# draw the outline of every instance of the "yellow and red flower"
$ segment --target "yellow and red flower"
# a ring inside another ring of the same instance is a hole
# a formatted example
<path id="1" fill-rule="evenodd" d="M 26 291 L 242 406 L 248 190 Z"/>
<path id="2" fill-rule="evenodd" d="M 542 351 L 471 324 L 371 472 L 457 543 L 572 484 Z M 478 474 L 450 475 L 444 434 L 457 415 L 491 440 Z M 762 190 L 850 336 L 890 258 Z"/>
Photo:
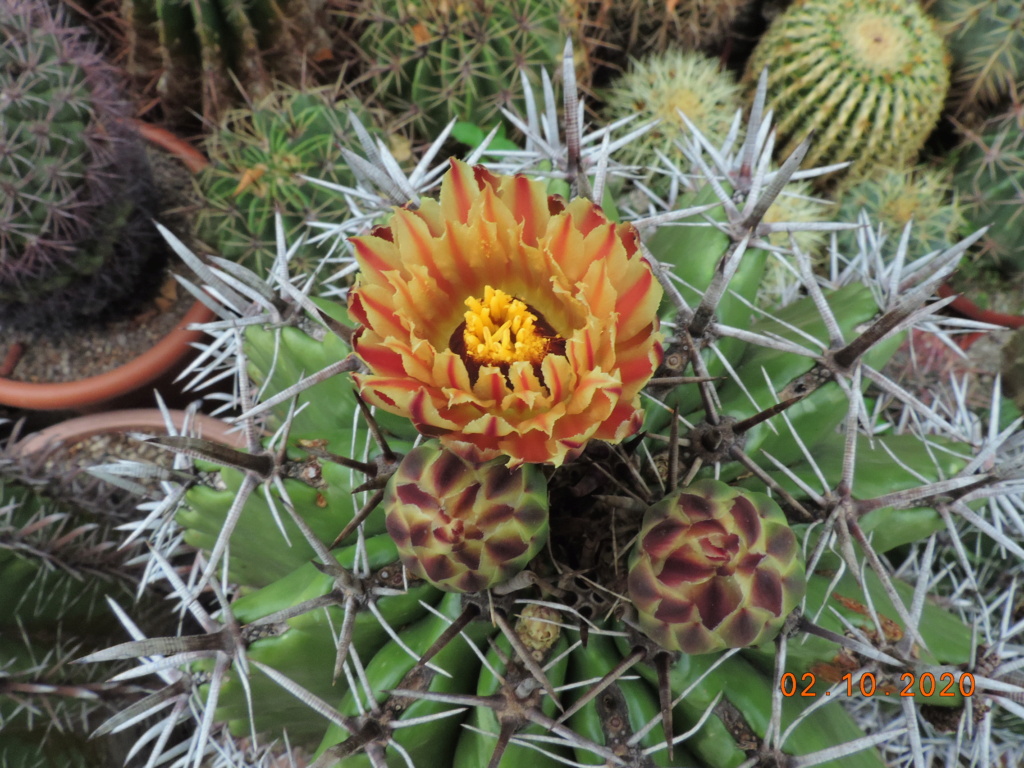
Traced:
<path id="1" fill-rule="evenodd" d="M 595 204 L 580 197 L 569 202 L 546 194 L 544 184 L 519 176 L 499 176 L 453 159 L 437 199 L 423 199 L 419 210 L 397 209 L 387 225 L 352 240 L 362 273 L 348 300 L 351 314 L 363 326 L 355 335 L 355 350 L 373 373 L 354 377 L 363 397 L 380 408 L 410 418 L 418 429 L 468 459 L 480 462 L 508 455 L 511 467 L 525 462 L 559 464 L 577 454 L 591 437 L 616 443 L 638 431 L 643 419 L 638 394 L 660 363 L 662 353 L 656 312 L 663 292 L 638 250 L 636 229 L 609 221 Z"/>

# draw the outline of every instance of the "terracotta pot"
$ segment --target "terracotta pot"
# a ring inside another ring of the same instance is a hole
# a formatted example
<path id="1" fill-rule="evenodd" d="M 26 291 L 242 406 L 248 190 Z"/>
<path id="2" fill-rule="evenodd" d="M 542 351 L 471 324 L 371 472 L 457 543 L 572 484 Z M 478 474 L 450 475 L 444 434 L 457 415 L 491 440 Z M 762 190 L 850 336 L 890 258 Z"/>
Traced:
<path id="1" fill-rule="evenodd" d="M 142 408 L 97 413 L 69 419 L 23 437 L 8 450 L 24 456 L 48 449 L 60 444 L 68 446 L 99 434 L 137 432 L 157 434 L 166 434 L 166 428 L 162 412 L 155 408 Z M 202 437 L 237 448 L 245 448 L 244 436 L 241 431 L 228 433 L 233 426 L 207 414 L 197 413 L 192 416 L 192 432 Z M 185 420 L 186 412 L 173 409 L 170 413 L 173 425 L 180 430 Z"/>
<path id="2" fill-rule="evenodd" d="M 69 411 L 83 413 L 98 411 L 113 405 L 122 407 L 144 399 L 151 404 L 148 391 L 158 385 L 168 385 L 183 368 L 194 351 L 191 344 L 200 340 L 203 335 L 200 331 L 187 330 L 187 325 L 211 321 L 214 314 L 198 300 L 183 318 L 182 323 L 140 356 L 117 368 L 102 374 L 71 382 L 49 383 L 26 382 L 0 377 L 0 405 L 35 411 Z M 147 141 L 174 154 L 192 173 L 200 170 L 209 162 L 197 150 L 160 127 L 135 121 L 140 133 Z"/>
<path id="3" fill-rule="evenodd" d="M 1009 328 L 1019 328 L 1024 327 L 1024 315 L 1013 315 L 980 308 L 973 302 L 968 299 L 963 295 L 957 295 L 956 299 L 949 305 L 952 309 L 968 318 Z M 948 284 L 941 285 L 937 292 L 940 298 L 946 298 L 957 294 Z"/>
<path id="4" fill-rule="evenodd" d="M 940 298 L 957 297 L 950 303 L 949 308 L 966 318 L 1012 329 L 1024 328 L 1024 315 L 1011 315 L 981 308 L 963 295 L 957 295 L 953 288 L 946 284 L 942 284 L 938 289 L 937 293 Z M 965 350 L 984 335 L 981 331 L 962 335 L 959 343 L 960 347 Z"/>

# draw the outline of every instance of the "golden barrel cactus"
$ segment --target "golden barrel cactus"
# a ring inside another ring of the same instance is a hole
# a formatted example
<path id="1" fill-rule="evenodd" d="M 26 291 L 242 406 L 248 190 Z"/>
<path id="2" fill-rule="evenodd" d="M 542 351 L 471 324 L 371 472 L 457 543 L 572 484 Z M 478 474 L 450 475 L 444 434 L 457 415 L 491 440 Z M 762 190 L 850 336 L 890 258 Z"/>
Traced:
<path id="1" fill-rule="evenodd" d="M 866 176 L 875 168 L 911 164 L 939 119 L 949 85 L 949 57 L 934 23 L 914 0 L 799 0 L 773 22 L 753 52 L 745 76 L 751 92 L 763 68 L 768 68 L 768 105 L 775 113 L 781 140 L 779 157 L 788 156 L 800 142 L 813 133 L 812 145 L 804 161 L 805 167 L 850 161 L 847 173 L 852 179 Z"/>

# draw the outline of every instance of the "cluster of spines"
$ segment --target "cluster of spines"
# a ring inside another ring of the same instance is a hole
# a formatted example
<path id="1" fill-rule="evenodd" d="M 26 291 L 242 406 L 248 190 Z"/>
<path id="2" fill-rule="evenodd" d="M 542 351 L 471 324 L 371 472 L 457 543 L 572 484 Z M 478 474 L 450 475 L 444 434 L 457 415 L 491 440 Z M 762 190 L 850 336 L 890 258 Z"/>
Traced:
<path id="1" fill-rule="evenodd" d="M 0 318 L 14 326 L 53 328 L 130 312 L 158 286 L 165 252 L 149 220 L 154 206 L 153 185 L 141 141 L 128 123 L 129 107 L 119 96 L 116 71 L 102 61 L 83 38 L 84 30 L 68 27 L 42 1 L 16 0 L 0 9 L 0 26 L 8 42 L 0 51 L 0 260 Z"/>

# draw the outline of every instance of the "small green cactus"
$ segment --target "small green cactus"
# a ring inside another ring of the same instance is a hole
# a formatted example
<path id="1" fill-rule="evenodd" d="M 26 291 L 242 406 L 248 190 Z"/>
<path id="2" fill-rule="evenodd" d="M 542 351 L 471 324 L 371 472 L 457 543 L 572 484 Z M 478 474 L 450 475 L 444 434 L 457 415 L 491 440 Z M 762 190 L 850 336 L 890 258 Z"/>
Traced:
<path id="1" fill-rule="evenodd" d="M 972 226 L 989 226 L 976 258 L 1006 274 L 1015 274 L 1024 271 L 1024 160 L 1024 129 L 1019 115 L 1013 112 L 989 122 L 980 134 L 968 133 L 959 151 L 954 183 L 964 207 L 964 216 Z"/>
<path id="2" fill-rule="evenodd" d="M 696 127 L 716 145 L 721 144 L 728 134 L 736 115 L 743 105 L 740 88 L 731 73 L 722 70 L 718 62 L 699 53 L 688 51 L 668 51 L 632 63 L 628 72 L 614 80 L 605 93 L 606 105 L 604 115 L 609 122 L 628 116 L 639 115 L 638 125 L 645 120 L 658 119 L 661 123 L 623 148 L 618 159 L 625 163 L 650 168 L 658 165 L 657 151 L 673 157 L 680 157 L 680 150 L 673 144 L 691 134 L 678 112 L 683 112 Z M 648 174 L 645 183 L 652 182 L 652 174 Z"/>
<path id="3" fill-rule="evenodd" d="M 85 30 L 68 27 L 43 1 L 11 0 L 0 5 L 0 34 L 6 43 L 0 48 L 0 321 L 10 327 L 58 330 L 82 323 L 129 315 L 158 289 L 167 252 L 149 221 L 155 205 L 155 192 L 142 142 L 127 122 L 130 107 L 119 96 L 117 72 L 98 57 L 84 39 Z"/>
<path id="4" fill-rule="evenodd" d="M 745 76 L 751 91 L 763 68 L 769 68 L 768 105 L 777 116 L 781 156 L 792 154 L 798 143 L 811 136 L 811 145 L 803 163 L 805 167 L 851 161 L 845 174 L 854 179 L 868 174 L 875 168 L 896 166 L 913 162 L 939 118 L 949 85 L 948 57 L 934 23 L 913 0 L 842 0 L 799 0 L 778 16 L 762 37 L 749 60 Z"/>
<path id="5" fill-rule="evenodd" d="M 1024 6 L 1016 0 L 935 0 L 928 9 L 937 20 L 952 56 L 952 78 L 951 93 L 958 113 L 969 113 L 975 105 L 994 106 L 1010 95 L 1024 80 Z"/>
<path id="6" fill-rule="evenodd" d="M 560 60 L 567 36 L 560 2 L 548 0 L 368 0 L 353 12 L 363 31 L 358 44 L 367 66 L 362 79 L 376 100 L 395 115 L 396 125 L 411 125 L 421 138 L 432 138 L 453 118 L 489 128 L 501 119 L 500 108 L 522 106 L 521 70 L 526 72 L 532 85 L 539 85 L 538 73 L 542 68 L 553 69 Z"/>
<path id="7" fill-rule="evenodd" d="M 873 225 L 881 224 L 886 238 L 882 254 L 887 261 L 895 255 L 905 226 L 912 223 L 908 248 L 910 253 L 924 253 L 948 247 L 964 229 L 965 223 L 962 207 L 953 191 L 950 173 L 941 169 L 920 165 L 912 168 L 896 169 L 882 169 L 872 176 L 840 190 L 838 194 L 838 219 L 845 221 L 857 222 L 862 210 L 867 212 Z M 856 232 L 846 231 L 838 234 L 840 246 L 848 253 L 856 250 Z"/>
<path id="8" fill-rule="evenodd" d="M 343 157 L 342 147 L 350 143 L 338 137 L 351 135 L 348 116 L 354 106 L 351 102 L 336 99 L 331 89 L 301 91 L 280 87 L 249 107 L 227 113 L 218 129 L 207 136 L 205 149 L 212 162 L 196 178 L 204 204 L 197 215 L 197 235 L 219 255 L 245 264 L 264 276 L 276 253 L 275 214 L 280 211 L 289 243 L 307 232 L 306 222 L 344 217 L 349 212 L 342 194 L 301 178 L 308 175 L 333 184 L 352 184 L 354 180 Z M 301 253 L 293 267 L 297 273 L 308 274 L 319 257 L 314 254 L 305 262 Z"/>

